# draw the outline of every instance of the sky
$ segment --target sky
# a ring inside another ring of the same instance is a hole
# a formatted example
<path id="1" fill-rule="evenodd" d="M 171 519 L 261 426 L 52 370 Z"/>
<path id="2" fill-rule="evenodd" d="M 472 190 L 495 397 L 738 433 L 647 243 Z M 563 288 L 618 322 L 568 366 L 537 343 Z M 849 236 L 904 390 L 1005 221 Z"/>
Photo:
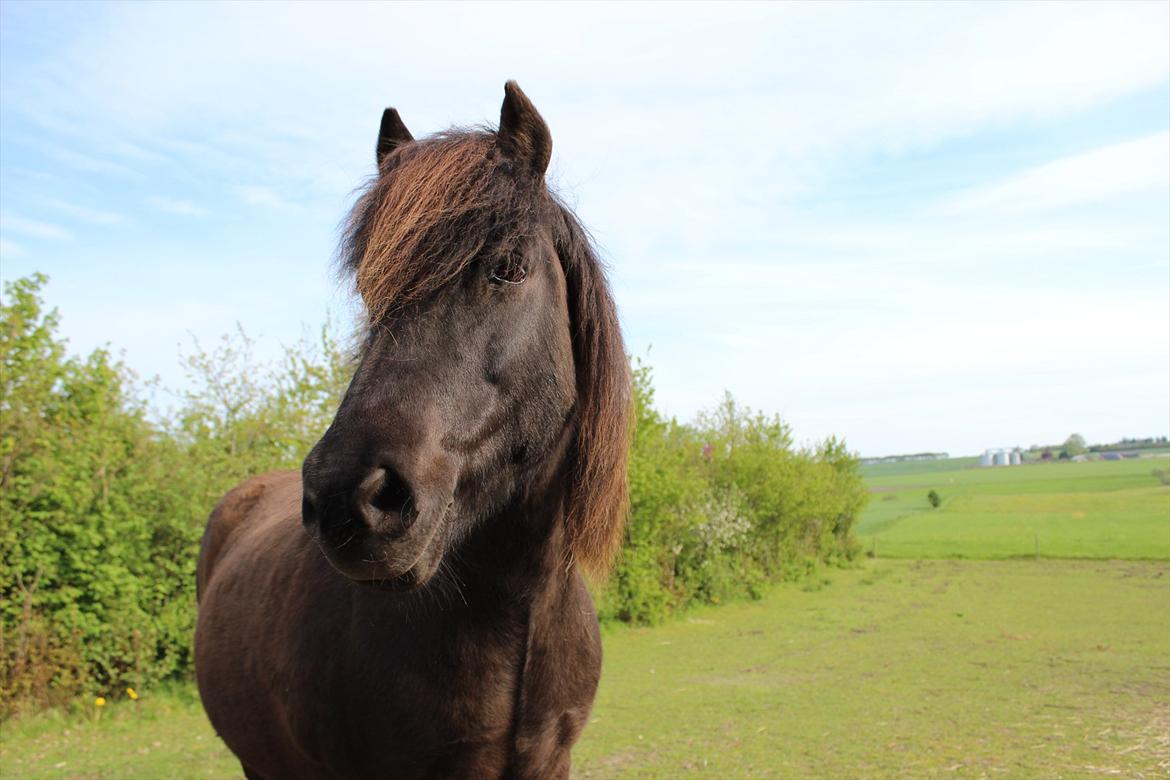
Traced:
<path id="1" fill-rule="evenodd" d="M 41 270 L 52 278 L 44 294 L 77 354 L 108 345 L 141 375 L 175 391 L 186 383 L 179 354 L 242 326 L 266 360 L 331 319 L 347 330 L 358 320 L 356 303 L 332 270 L 339 228 L 356 190 L 375 172 L 374 147 L 381 110 L 395 105 L 416 138 L 455 125 L 495 124 L 506 78 L 517 80 L 548 121 L 555 141 L 549 181 L 590 229 L 607 264 L 629 351 L 653 367 L 659 407 L 685 421 L 727 392 L 749 406 L 784 417 L 801 443 L 837 434 L 864 456 L 926 451 L 975 454 L 986 448 L 1061 442 L 1074 431 L 1095 443 L 1170 433 L 1170 3 L 804 4 L 358 4 L 30 3 L 0 2 L 0 277 L 7 281 Z"/>

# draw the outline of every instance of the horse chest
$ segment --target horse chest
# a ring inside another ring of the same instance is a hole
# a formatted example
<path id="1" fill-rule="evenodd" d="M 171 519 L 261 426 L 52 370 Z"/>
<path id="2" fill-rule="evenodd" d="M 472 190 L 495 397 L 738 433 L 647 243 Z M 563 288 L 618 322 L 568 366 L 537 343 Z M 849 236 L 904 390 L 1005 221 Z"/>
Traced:
<path id="1" fill-rule="evenodd" d="M 341 776 L 417 776 L 534 777 L 557 776 L 568 769 L 568 750 L 585 724 L 599 674 L 600 648 L 593 631 L 575 621 L 531 622 L 512 615 L 452 627 L 440 621 L 426 625 L 404 623 L 400 630 L 387 630 L 386 622 L 352 635 L 346 646 L 350 651 L 333 655 L 308 678 L 289 680 L 290 726 L 301 749 Z"/>

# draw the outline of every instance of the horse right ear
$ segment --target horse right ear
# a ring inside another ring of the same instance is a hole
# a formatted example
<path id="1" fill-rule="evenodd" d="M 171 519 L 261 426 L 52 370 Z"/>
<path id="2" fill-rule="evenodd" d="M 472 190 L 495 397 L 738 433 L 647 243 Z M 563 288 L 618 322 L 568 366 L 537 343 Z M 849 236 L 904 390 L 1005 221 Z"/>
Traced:
<path id="1" fill-rule="evenodd" d="M 387 155 L 400 146 L 414 140 L 412 135 L 403 122 L 395 108 L 386 108 L 383 114 L 376 149 L 376 159 L 379 166 Z"/>
<path id="2" fill-rule="evenodd" d="M 551 160 L 552 142 L 549 128 L 533 104 L 513 79 L 505 83 L 505 93 L 497 136 L 499 146 L 508 157 L 526 166 L 539 177 L 543 177 Z"/>

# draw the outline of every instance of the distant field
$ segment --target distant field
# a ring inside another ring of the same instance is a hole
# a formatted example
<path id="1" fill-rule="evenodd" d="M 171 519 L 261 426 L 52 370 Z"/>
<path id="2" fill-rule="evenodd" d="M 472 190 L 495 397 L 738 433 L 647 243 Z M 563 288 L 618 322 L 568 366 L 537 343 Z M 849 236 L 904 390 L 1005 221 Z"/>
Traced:
<path id="1" fill-rule="evenodd" d="M 1131 460 L 1041 464 L 998 468 L 902 469 L 884 474 L 865 473 L 872 500 L 855 532 L 866 548 L 881 557 L 944 558 L 948 557 L 997 558 L 1036 555 L 1047 557 L 1170 559 L 1170 489 L 1151 474 L 1155 469 L 1170 469 L 1170 458 L 1154 457 Z M 942 496 L 942 506 L 932 510 L 926 498 L 932 488 Z M 906 468 L 917 464 L 892 464 Z"/>
<path id="2" fill-rule="evenodd" d="M 810 585 L 780 587 L 760 602 L 697 611 L 656 629 L 608 628 L 602 685 L 590 724 L 574 753 L 576 778 L 804 778 L 1165 777 L 1170 768 L 1170 610 L 1166 610 L 1170 565 L 1163 562 L 1049 561 L 876 561 L 856 570 L 834 571 Z M 239 779 L 237 766 L 209 727 L 190 688 L 109 706 L 99 724 L 86 717 L 39 716 L 6 724 L 0 754 L 0 777 L 7 778 Z"/>
<path id="3" fill-rule="evenodd" d="M 907 474 L 923 474 L 941 471 L 950 471 L 972 467 L 979 467 L 980 457 L 962 457 L 943 460 L 925 461 L 894 462 L 863 465 L 861 469 L 862 475 L 868 479 L 902 475 Z"/>

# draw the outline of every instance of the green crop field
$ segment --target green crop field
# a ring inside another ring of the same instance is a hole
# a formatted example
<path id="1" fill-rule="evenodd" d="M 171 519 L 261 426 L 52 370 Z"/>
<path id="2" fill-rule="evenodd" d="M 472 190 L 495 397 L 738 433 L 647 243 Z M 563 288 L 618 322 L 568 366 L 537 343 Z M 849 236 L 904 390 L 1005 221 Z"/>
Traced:
<path id="1" fill-rule="evenodd" d="M 872 500 L 855 532 L 866 548 L 881 557 L 933 558 L 1000 558 L 1026 556 L 1083 558 L 1170 559 L 1170 489 L 1153 472 L 1170 469 L 1170 458 L 1158 457 L 1121 461 L 1069 462 L 993 468 L 965 467 L 946 470 L 903 468 L 894 473 L 866 474 Z M 939 508 L 932 509 L 926 497 L 932 489 L 943 499 Z M 908 468 L 917 464 L 891 464 Z"/>
<path id="2" fill-rule="evenodd" d="M 584 778 L 895 777 L 1166 777 L 1170 770 L 1170 489 L 1151 472 L 1170 467 L 1170 459 L 1050 464 L 1009 468 L 896 468 L 866 475 L 874 498 L 858 530 L 860 540 L 878 556 L 853 569 L 825 571 L 805 584 L 777 587 L 762 601 L 687 612 L 658 628 L 606 627 L 604 676 L 591 723 L 575 752 L 575 776 Z M 174 687 L 96 708 L 90 700 L 70 714 L 46 713 L 7 721 L 0 744 L 0 778 L 239 778 L 237 765 L 210 729 L 191 687 Z M 931 509 L 925 494 L 933 488 L 943 497 L 940 508 Z"/>
<path id="3" fill-rule="evenodd" d="M 575 752 L 575 776 L 584 778 L 673 777 L 1163 777 L 1170 768 L 1170 563 L 1148 561 L 878 561 L 860 569 L 834 572 L 810 585 L 779 588 L 762 601 L 692 612 L 659 629 L 607 629 L 604 678 L 591 723 Z M 210 728 L 189 688 L 105 706 L 100 723 L 91 712 L 74 716 L 43 715 L 7 723 L 0 753 L 0 776 L 7 778 L 236 778 L 239 771 Z"/>

